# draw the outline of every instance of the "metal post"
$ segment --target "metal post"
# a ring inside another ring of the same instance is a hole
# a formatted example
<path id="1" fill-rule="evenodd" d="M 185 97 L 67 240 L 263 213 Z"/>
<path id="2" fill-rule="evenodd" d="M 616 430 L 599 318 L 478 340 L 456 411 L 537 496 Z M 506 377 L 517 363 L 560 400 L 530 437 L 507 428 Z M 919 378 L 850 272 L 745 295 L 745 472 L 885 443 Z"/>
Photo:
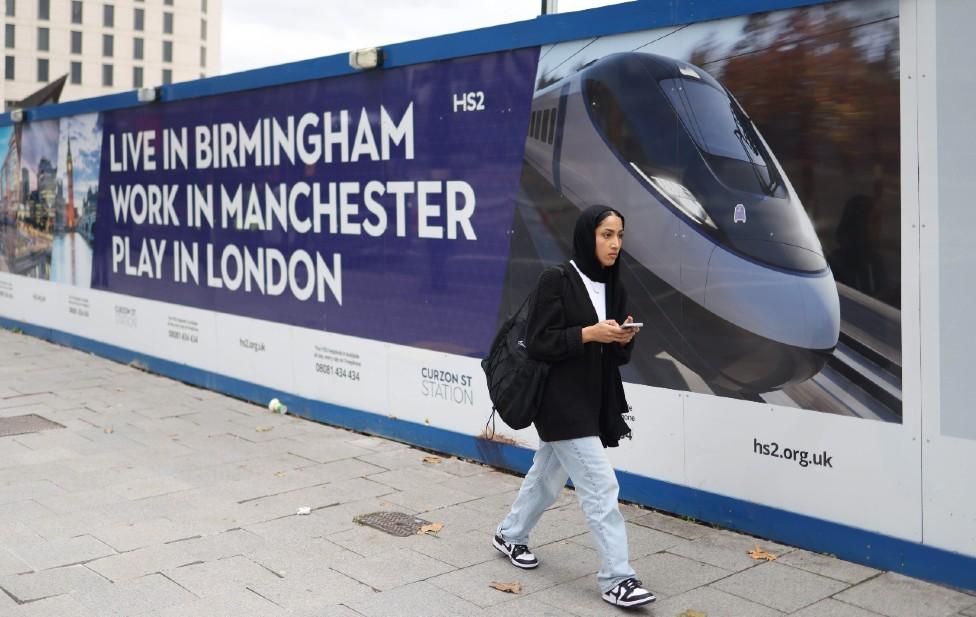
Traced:
<path id="1" fill-rule="evenodd" d="M 554 14 L 558 12 L 558 0 L 541 0 L 541 14 L 544 15 L 550 14 Z"/>

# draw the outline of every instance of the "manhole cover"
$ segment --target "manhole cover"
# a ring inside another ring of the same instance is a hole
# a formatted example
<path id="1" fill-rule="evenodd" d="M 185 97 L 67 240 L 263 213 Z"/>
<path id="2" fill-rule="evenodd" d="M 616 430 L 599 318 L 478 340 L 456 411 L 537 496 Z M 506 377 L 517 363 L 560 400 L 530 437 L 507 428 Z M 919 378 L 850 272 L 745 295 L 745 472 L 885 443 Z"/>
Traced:
<path id="1" fill-rule="evenodd" d="M 8 436 L 31 433 L 58 428 L 64 428 L 64 426 L 46 419 L 36 414 L 29 414 L 25 415 L 0 418 L 0 436 Z"/>
<path id="2" fill-rule="evenodd" d="M 357 516 L 353 519 L 356 523 L 369 526 L 395 536 L 406 537 L 418 534 L 422 526 L 430 523 L 430 522 L 405 513 L 397 512 L 376 512 Z"/>

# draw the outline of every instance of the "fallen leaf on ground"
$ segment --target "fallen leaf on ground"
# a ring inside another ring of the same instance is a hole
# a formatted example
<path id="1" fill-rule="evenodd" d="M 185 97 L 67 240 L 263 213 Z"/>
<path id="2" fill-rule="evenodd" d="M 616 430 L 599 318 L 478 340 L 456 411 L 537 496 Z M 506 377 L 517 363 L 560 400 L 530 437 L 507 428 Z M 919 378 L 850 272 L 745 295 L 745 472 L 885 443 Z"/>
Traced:
<path id="1" fill-rule="evenodd" d="M 257 432 L 268 432 L 274 429 L 270 426 L 259 426 L 254 430 Z"/>
<path id="2" fill-rule="evenodd" d="M 277 471 L 279 472 L 275 472 L 274 476 L 277 477 L 281 477 L 285 476 L 287 472 L 283 471 Z"/>
<path id="3" fill-rule="evenodd" d="M 748 552 L 751 558 L 755 560 L 764 560 L 769 561 L 776 560 L 777 556 L 762 549 L 756 544 L 756 548 Z"/>
<path id="4" fill-rule="evenodd" d="M 104 429 L 104 433 L 109 434 L 114 433 L 114 429 L 111 427 L 107 427 L 105 428 Z"/>
<path id="5" fill-rule="evenodd" d="M 442 459 L 439 457 L 431 455 L 426 456 L 422 459 L 423 463 L 432 464 L 438 464 L 442 462 Z"/>
<path id="6" fill-rule="evenodd" d="M 521 592 L 521 584 L 517 582 L 508 583 L 500 582 L 493 582 L 488 585 L 493 588 L 507 593 L 518 594 Z"/>
<path id="7" fill-rule="evenodd" d="M 435 534 L 439 532 L 443 527 L 443 523 L 432 523 L 428 524 L 422 525 L 417 534 Z"/>
<path id="8" fill-rule="evenodd" d="M 706 613 L 689 609 L 675 617 L 708 617 Z"/>

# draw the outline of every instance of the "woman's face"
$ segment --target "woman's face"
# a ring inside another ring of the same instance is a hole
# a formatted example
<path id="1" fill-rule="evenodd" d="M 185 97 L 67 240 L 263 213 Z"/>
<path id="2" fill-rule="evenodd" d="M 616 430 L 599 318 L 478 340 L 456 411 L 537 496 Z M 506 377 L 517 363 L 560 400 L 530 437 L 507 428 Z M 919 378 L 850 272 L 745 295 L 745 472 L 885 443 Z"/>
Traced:
<path id="1" fill-rule="evenodd" d="M 605 267 L 613 266 L 617 260 L 622 246 L 624 232 L 623 223 L 620 217 L 612 214 L 602 220 L 596 230 L 596 256 L 601 265 Z"/>

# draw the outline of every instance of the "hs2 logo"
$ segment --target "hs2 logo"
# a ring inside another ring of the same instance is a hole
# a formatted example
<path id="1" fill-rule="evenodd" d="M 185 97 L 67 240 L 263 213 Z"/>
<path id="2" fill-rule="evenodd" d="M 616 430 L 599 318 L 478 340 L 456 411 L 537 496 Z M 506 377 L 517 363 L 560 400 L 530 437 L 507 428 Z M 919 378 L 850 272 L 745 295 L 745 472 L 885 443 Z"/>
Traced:
<path id="1" fill-rule="evenodd" d="M 483 91 L 470 92 L 457 94 L 453 94 L 453 110 L 455 113 L 459 111 L 480 111 L 485 109 L 484 100 L 485 102 L 485 95 Z"/>

